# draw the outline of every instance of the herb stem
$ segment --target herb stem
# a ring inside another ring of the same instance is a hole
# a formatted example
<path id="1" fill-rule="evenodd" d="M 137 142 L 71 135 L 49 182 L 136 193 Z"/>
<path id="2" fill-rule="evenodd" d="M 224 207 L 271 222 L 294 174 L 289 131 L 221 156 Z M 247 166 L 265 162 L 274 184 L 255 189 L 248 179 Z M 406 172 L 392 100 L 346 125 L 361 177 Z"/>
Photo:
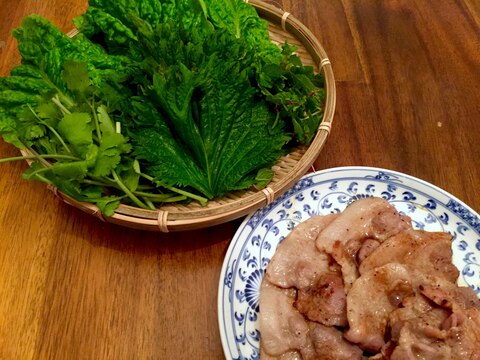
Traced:
<path id="1" fill-rule="evenodd" d="M 39 174 L 36 174 L 36 177 L 41 181 L 50 185 L 55 186 L 55 184 L 46 178 Z"/>
<path id="2" fill-rule="evenodd" d="M 99 144 L 100 143 L 102 136 L 100 129 L 98 116 L 96 111 L 95 108 L 95 101 L 96 100 L 92 99 L 92 104 L 90 104 L 90 108 L 91 107 L 95 125 L 95 126 Z"/>
<path id="3" fill-rule="evenodd" d="M 35 170 L 34 172 L 30 173 L 27 175 L 27 179 L 36 177 L 37 176 L 38 178 L 38 174 L 41 173 L 51 170 L 50 169 L 49 167 L 45 167 Z"/>
<path id="4" fill-rule="evenodd" d="M 302 120 L 308 120 L 309 118 L 320 114 L 324 112 L 323 111 L 321 108 L 320 110 L 318 110 L 310 114 L 303 118 L 300 119 Z"/>
<path id="5" fill-rule="evenodd" d="M 59 98 L 58 94 L 51 99 L 51 100 L 59 107 L 62 112 L 62 113 L 67 114 L 71 114 L 71 113 L 61 102 Z"/>
<path id="6" fill-rule="evenodd" d="M 156 183 L 165 188 L 169 190 L 185 196 L 193 199 L 199 201 L 202 206 L 206 205 L 206 204 L 208 200 L 205 198 L 191 193 L 174 187 L 170 186 L 159 181 L 154 181 L 156 180 L 152 177 L 146 174 L 142 173 L 140 173 L 141 176 L 150 181 L 153 183 Z"/>
<path id="7" fill-rule="evenodd" d="M 138 206 L 145 209 L 149 208 L 135 196 L 126 186 L 119 177 L 115 171 L 116 170 L 112 170 L 112 172 L 111 172 L 115 182 L 119 186 L 122 191 L 124 191 L 127 196 Z"/>
<path id="8" fill-rule="evenodd" d="M 143 198 L 143 199 L 147 205 L 151 210 L 155 210 L 156 209 L 153 203 L 152 202 L 152 201 L 147 198 Z"/>
<path id="9" fill-rule="evenodd" d="M 162 202 L 165 203 L 170 202 L 168 203 L 174 202 L 183 201 L 187 199 L 187 197 L 183 195 L 178 195 L 176 196 L 172 196 L 165 199 L 159 200 L 157 201 L 156 199 L 152 198 L 152 201 Z"/>
<path id="10" fill-rule="evenodd" d="M 87 184 L 92 185 L 101 186 L 105 186 L 109 187 L 110 186 L 115 186 L 116 188 L 115 184 L 111 184 L 106 182 L 99 181 L 87 179 L 82 180 Z"/>
<path id="11" fill-rule="evenodd" d="M 30 105 L 28 103 L 28 107 L 32 113 L 36 118 L 39 122 L 41 124 L 48 128 L 55 136 L 60 142 L 65 149 L 69 154 L 72 154 L 72 152 L 58 132 L 51 126 L 40 118 Z"/>
<path id="12" fill-rule="evenodd" d="M 72 156 L 66 155 L 54 155 L 46 154 L 48 155 L 43 155 L 37 154 L 39 155 L 31 155 L 14 157 L 4 158 L 0 159 L 0 163 L 6 163 L 6 162 L 22 160 L 35 159 L 41 158 L 42 159 L 55 159 L 70 160 L 74 161 L 81 160 L 77 158 Z"/>
<path id="13" fill-rule="evenodd" d="M 45 123 L 43 123 L 57 138 L 68 153 L 72 154 L 72 152 L 68 146 L 64 141 L 63 139 L 57 131 L 52 127 Z"/>
<path id="14" fill-rule="evenodd" d="M 140 191 L 135 191 L 134 194 L 142 197 L 151 199 L 152 200 L 161 202 L 166 201 L 171 202 L 172 200 L 171 199 L 175 197 L 176 201 L 185 200 L 187 197 L 184 195 L 176 196 L 172 194 L 156 194 L 148 193 Z"/>

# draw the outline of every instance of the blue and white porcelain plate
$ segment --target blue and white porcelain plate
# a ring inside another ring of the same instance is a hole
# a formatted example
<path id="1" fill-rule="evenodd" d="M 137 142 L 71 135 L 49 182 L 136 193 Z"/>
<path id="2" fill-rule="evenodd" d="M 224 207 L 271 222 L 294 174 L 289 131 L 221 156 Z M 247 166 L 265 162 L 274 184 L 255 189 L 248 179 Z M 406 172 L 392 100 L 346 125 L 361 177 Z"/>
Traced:
<path id="1" fill-rule="evenodd" d="M 297 224 L 316 214 L 325 214 L 341 212 L 351 201 L 361 198 L 376 196 L 388 200 L 401 212 L 411 217 L 415 228 L 430 231 L 446 231 L 453 235 L 453 261 L 460 271 L 459 284 L 471 286 L 480 296 L 480 216 L 469 207 L 453 196 L 433 185 L 408 175 L 383 169 L 363 167 L 344 167 L 324 170 L 306 175 L 294 186 L 271 204 L 257 211 L 246 218 L 237 231 L 228 249 L 221 272 L 218 296 L 218 309 L 219 323 L 222 345 L 227 359 L 258 359 L 260 334 L 258 327 L 259 303 L 259 288 L 266 268 L 278 245 Z"/>

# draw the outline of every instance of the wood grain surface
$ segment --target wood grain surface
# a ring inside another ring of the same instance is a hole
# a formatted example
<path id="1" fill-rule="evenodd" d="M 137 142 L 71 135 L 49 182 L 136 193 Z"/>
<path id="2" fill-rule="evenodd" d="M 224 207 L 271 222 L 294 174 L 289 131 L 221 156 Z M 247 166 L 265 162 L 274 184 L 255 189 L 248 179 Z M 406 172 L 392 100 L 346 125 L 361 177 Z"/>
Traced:
<path id="1" fill-rule="evenodd" d="M 224 359 L 218 330 L 216 302 L 220 270 L 226 250 L 240 220 L 200 231 L 168 234 L 148 233 L 106 224 L 59 201 L 41 184 L 20 180 L 25 163 L 0 164 L 0 359 Z M 317 169 L 348 165 L 376 166 L 408 173 L 443 188 L 479 211 L 480 204 L 480 6 L 477 0 L 440 0 L 436 1 L 408 0 L 287 0 L 274 2 L 306 24 L 322 43 L 332 63 L 337 82 L 337 109 L 331 136 L 315 164 Z M 82 0 L 63 1 L 55 0 L 0 0 L 0 75 L 5 75 L 20 59 L 11 32 L 25 15 L 35 12 L 47 17 L 65 31 L 72 29 L 72 18 L 84 11 L 88 5 Z M 16 149 L 0 141 L 0 157 L 17 155 Z"/>

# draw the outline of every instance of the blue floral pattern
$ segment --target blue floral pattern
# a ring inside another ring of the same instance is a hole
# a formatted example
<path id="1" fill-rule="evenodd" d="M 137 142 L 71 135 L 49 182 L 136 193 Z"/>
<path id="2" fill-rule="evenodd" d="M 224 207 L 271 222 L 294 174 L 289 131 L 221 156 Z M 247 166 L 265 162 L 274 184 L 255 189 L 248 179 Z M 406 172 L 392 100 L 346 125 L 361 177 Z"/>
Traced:
<path id="1" fill-rule="evenodd" d="M 305 176 L 295 185 L 272 203 L 246 218 L 238 230 L 227 253 L 221 275 L 218 304 L 220 331 L 226 359 L 258 359 L 260 334 L 257 323 L 259 311 L 259 289 L 266 268 L 278 245 L 297 224 L 314 215 L 340 212 L 352 202 L 362 198 L 376 196 L 381 197 L 392 203 L 398 211 L 410 217 L 415 228 L 430 231 L 448 231 L 453 237 L 452 247 L 454 254 L 453 261 L 460 271 L 459 285 L 469 285 L 480 296 L 480 216 L 451 195 L 425 182 L 407 175 L 380 169 L 361 167 L 346 167 L 321 171 Z"/>

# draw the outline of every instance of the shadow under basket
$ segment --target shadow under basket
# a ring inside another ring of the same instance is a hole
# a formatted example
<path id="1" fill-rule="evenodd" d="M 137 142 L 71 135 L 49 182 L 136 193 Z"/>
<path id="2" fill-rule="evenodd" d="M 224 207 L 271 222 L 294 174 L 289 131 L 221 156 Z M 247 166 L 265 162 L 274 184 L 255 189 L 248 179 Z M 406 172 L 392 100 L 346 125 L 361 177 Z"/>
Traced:
<path id="1" fill-rule="evenodd" d="M 220 198 L 210 200 L 205 207 L 196 202 L 192 202 L 186 205 L 170 203 L 159 206 L 156 210 L 148 210 L 121 204 L 112 216 L 104 216 L 96 206 L 90 203 L 80 202 L 51 187 L 52 191 L 65 202 L 105 221 L 127 227 L 145 230 L 166 232 L 191 230 L 213 226 L 242 217 L 272 202 L 297 182 L 310 168 L 320 153 L 330 132 L 335 108 L 335 83 L 331 64 L 322 46 L 309 29 L 287 12 L 258 0 L 252 0 L 248 3 L 255 7 L 260 17 L 268 21 L 271 41 L 279 45 L 286 41 L 297 46 L 297 54 L 305 65 L 313 66 L 316 72 L 323 72 L 326 85 L 326 101 L 323 120 L 320 125 L 315 137 L 309 146 L 300 146 L 294 149 L 287 155 L 280 158 L 273 167 L 274 178 L 264 190 L 248 190 L 231 192 Z M 73 36 L 79 32 L 75 30 L 68 34 Z"/>

